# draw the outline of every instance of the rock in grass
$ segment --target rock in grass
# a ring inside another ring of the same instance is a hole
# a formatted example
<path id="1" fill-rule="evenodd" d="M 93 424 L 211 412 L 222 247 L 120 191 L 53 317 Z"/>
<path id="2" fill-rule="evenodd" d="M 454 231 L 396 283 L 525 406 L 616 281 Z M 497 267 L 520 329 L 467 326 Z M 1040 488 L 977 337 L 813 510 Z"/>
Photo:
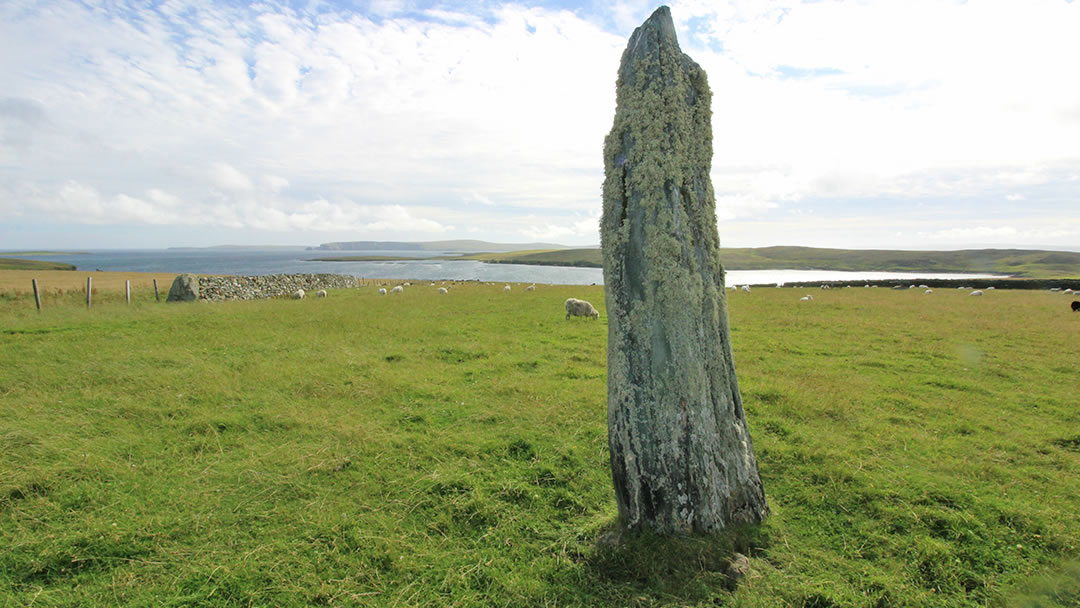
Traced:
<path id="1" fill-rule="evenodd" d="M 167 302 L 175 302 L 194 301 L 198 299 L 199 295 L 199 281 L 197 276 L 192 274 L 180 274 L 174 280 L 170 288 L 167 298 Z"/>
<path id="2" fill-rule="evenodd" d="M 609 320 L 608 371 L 609 443 L 618 508 L 622 524 L 629 529 L 648 528 L 660 533 L 713 532 L 735 523 L 759 522 L 769 513 L 735 375 L 730 342 L 713 191 L 709 175 L 712 155 L 710 92 L 705 72 L 679 48 L 669 9 L 661 6 L 631 37 L 618 70 L 616 118 L 604 146 L 605 176 L 601 236 Z"/>

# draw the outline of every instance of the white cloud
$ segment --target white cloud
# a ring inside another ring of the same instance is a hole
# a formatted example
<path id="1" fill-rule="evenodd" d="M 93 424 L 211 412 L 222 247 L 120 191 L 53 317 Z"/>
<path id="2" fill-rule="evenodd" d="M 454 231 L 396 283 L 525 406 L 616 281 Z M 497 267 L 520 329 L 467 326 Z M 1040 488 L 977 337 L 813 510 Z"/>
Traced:
<path id="1" fill-rule="evenodd" d="M 254 184 L 248 176 L 226 163 L 217 163 L 210 169 L 210 179 L 212 184 L 216 187 L 227 192 L 248 192 L 254 190 Z"/>
<path id="2" fill-rule="evenodd" d="M 478 229 L 485 234 L 594 242 L 602 173 L 601 145 L 614 113 L 614 77 L 627 35 L 654 7 L 641 0 L 618 1 L 598 15 L 507 4 L 488 9 L 384 0 L 355 3 L 366 13 L 331 4 L 296 9 L 276 4 L 233 5 L 191 0 L 153 5 L 89 5 L 71 2 L 0 4 L 0 188 L 0 217 L 32 214 L 41 221 L 174 223 L 319 232 L 336 229 L 450 234 Z M 775 221 L 794 209 L 819 210 L 819 217 L 861 198 L 869 211 L 880 198 L 930 201 L 976 223 L 980 210 L 970 200 L 1020 202 L 1011 212 L 1043 221 L 1078 195 L 1075 167 L 1080 165 L 1080 80 L 1066 77 L 1080 51 L 1080 4 L 1046 0 L 1018 3 L 840 2 L 672 0 L 683 48 L 707 70 L 713 91 L 714 179 L 720 222 Z M 1058 237 L 1014 220 L 1019 239 Z M 940 240 L 947 226 L 906 232 Z M 772 235 L 800 226 L 775 224 Z M 1012 238 L 999 229 L 986 238 Z M 614 35 L 596 24 L 616 24 Z"/>

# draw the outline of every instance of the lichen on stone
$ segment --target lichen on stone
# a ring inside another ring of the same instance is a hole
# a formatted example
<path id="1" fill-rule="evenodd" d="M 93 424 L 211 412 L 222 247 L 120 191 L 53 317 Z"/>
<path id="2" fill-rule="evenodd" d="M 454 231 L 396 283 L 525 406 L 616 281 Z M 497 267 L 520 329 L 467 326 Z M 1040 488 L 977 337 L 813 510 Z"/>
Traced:
<path id="1" fill-rule="evenodd" d="M 612 128 L 604 143 L 605 182 L 601 233 L 609 324 L 608 386 L 609 440 L 617 499 L 623 523 L 630 528 L 649 527 L 661 532 L 711 531 L 740 520 L 759 521 L 768 511 L 741 405 L 728 336 L 723 268 L 720 264 L 714 193 L 709 176 L 712 155 L 711 94 L 704 71 L 679 49 L 668 9 L 663 6 L 632 35 L 622 59 L 616 84 L 617 107 Z"/>

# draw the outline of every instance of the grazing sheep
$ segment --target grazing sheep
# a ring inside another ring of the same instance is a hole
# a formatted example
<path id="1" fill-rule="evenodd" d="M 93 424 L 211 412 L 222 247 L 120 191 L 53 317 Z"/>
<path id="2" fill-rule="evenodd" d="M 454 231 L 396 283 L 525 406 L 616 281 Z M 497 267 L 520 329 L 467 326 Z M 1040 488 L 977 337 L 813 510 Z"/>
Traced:
<path id="1" fill-rule="evenodd" d="M 751 292 L 750 286 L 748 285 L 744 285 L 741 287 L 742 291 L 749 293 L 750 292 Z"/>
<path id="2" fill-rule="evenodd" d="M 534 283 L 533 285 L 529 285 L 526 289 L 526 291 L 534 291 L 536 287 Z"/>
<path id="3" fill-rule="evenodd" d="M 449 292 L 448 291 L 445 287 L 441 287 L 438 289 L 438 293 L 442 294 L 446 294 Z"/>
<path id="4" fill-rule="evenodd" d="M 1059 292 L 1061 288 L 1057 287 L 1053 287 L 1049 289 L 1052 292 Z"/>
<path id="5" fill-rule="evenodd" d="M 923 292 L 926 294 L 932 294 L 933 292 L 933 290 L 931 289 L 927 289 Z"/>
<path id="6" fill-rule="evenodd" d="M 918 286 L 920 289 L 929 289 L 928 285 L 924 284 L 922 284 Z"/>
<path id="7" fill-rule="evenodd" d="M 981 296 L 983 295 L 983 291 L 979 290 L 975 290 L 970 293 L 969 296 Z"/>
<path id="8" fill-rule="evenodd" d="M 995 286 L 990 286 L 985 289 L 989 290 L 994 290 L 996 289 Z"/>
<path id="9" fill-rule="evenodd" d="M 298 299 L 296 300 L 303 299 L 305 296 L 305 292 L 303 289 L 299 289 L 291 295 L 292 299 Z"/>
<path id="10" fill-rule="evenodd" d="M 808 302 L 813 300 L 813 298 L 811 295 L 807 294 L 807 295 L 801 298 L 800 297 L 800 301 Z"/>
<path id="11" fill-rule="evenodd" d="M 586 301 L 570 298 L 565 301 L 564 305 L 567 313 L 565 319 L 569 320 L 571 316 L 588 316 L 593 318 L 594 320 L 599 318 L 599 312 L 594 308 L 592 304 Z"/>
<path id="12" fill-rule="evenodd" d="M 1080 311 L 1080 301 L 1073 301 L 1071 305 L 1071 308 L 1073 312 L 1075 312 Z"/>
<path id="13" fill-rule="evenodd" d="M 390 290 L 391 293 L 399 293 L 403 292 L 403 286 L 401 285 L 397 285 Z"/>
<path id="14" fill-rule="evenodd" d="M 507 285 L 505 285 L 503 289 L 504 292 L 510 292 L 511 290 L 511 286 Z"/>
<path id="15" fill-rule="evenodd" d="M 1068 294 L 1073 294 L 1074 292 L 1074 290 L 1067 288 L 1061 293 Z"/>
<path id="16" fill-rule="evenodd" d="M 316 292 L 316 296 L 319 298 L 323 298 L 327 297 L 327 293 L 325 289 L 321 289 Z"/>
<path id="17" fill-rule="evenodd" d="M 384 288 L 380 288 L 377 292 L 381 295 L 385 295 L 387 294 L 387 290 Z"/>

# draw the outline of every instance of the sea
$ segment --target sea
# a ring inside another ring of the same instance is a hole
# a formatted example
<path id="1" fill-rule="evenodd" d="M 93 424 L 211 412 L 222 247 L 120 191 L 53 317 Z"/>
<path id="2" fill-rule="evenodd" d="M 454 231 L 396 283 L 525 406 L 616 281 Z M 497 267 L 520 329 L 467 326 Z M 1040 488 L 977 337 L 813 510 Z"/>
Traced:
<path id="1" fill-rule="evenodd" d="M 578 285 L 603 284 L 603 269 L 593 268 L 484 263 L 472 260 L 422 260 L 339 262 L 314 261 L 320 257 L 374 256 L 412 257 L 453 256 L 456 252 L 420 251 L 376 251 L 310 250 L 302 248 L 199 248 L 195 249 L 127 249 L 68 252 L 62 251 L 28 255 L 27 258 L 72 264 L 80 271 L 108 271 L 216 274 L 245 276 L 275 274 L 326 273 L 343 274 L 368 279 L 406 279 Z M 845 281 L 992 278 L 1002 275 L 919 272 L 862 272 L 778 269 L 774 270 L 731 270 L 726 273 L 726 285 L 774 285 L 783 283 Z"/>

